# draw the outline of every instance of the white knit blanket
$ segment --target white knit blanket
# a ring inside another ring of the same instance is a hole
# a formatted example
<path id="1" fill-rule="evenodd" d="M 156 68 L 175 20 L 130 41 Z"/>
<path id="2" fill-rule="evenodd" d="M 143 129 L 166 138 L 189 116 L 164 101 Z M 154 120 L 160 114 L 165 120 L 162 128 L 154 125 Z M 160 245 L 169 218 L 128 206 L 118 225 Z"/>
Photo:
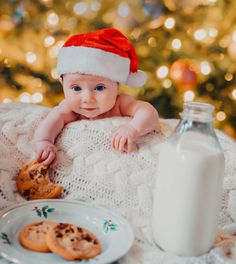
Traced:
<path id="1" fill-rule="evenodd" d="M 155 182 L 155 178 L 159 148 L 160 144 L 173 129 L 176 124 L 176 120 L 161 120 L 162 132 L 158 134 L 154 133 L 142 137 L 138 142 L 139 152 L 128 154 L 115 153 L 110 146 L 110 138 L 117 125 L 126 122 L 128 118 L 117 117 L 93 121 L 85 120 L 71 123 L 66 126 L 56 141 L 58 149 L 58 166 L 53 174 L 55 181 L 62 184 L 65 191 L 62 196 L 67 199 L 76 199 L 104 206 L 121 214 L 131 223 L 135 232 L 135 242 L 129 253 L 118 262 L 124 264 L 171 264 L 236 263 L 226 256 L 221 248 L 212 249 L 208 254 L 195 258 L 185 258 L 162 252 L 153 244 L 150 227 L 150 223 L 152 208 L 153 187 Z M 16 191 L 15 178 L 23 163 L 34 156 L 32 138 L 36 127 L 48 112 L 49 108 L 27 104 L 13 103 L 11 104 L 0 104 L 0 209 L 24 200 Z M 226 168 L 224 182 L 224 190 L 222 206 L 219 221 L 219 227 L 229 231 L 236 230 L 236 143 L 221 132 L 217 131 L 218 136 L 223 147 L 226 160 Z"/>

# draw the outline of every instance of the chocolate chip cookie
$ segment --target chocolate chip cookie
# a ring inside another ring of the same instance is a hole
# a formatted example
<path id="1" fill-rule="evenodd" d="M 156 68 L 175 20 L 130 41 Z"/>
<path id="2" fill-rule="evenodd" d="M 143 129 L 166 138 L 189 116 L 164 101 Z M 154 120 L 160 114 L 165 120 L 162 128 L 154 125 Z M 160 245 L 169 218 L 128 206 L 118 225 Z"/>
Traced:
<path id="1" fill-rule="evenodd" d="M 23 166 L 18 175 L 16 178 L 16 183 L 19 193 L 27 199 L 29 200 L 38 199 L 47 199 L 56 198 L 61 195 L 62 190 L 62 186 L 58 184 L 55 184 L 50 181 L 50 179 L 48 171 L 48 167 L 43 164 L 38 162 L 35 160 L 30 160 Z"/>
<path id="2" fill-rule="evenodd" d="M 19 233 L 19 240 L 21 244 L 21 245 L 28 249 L 35 251 L 42 252 L 50 252 L 50 250 L 46 242 L 46 235 L 48 231 L 52 228 L 58 224 L 52 221 L 42 221 L 40 222 L 35 222 L 27 225 L 22 228 Z"/>
<path id="3" fill-rule="evenodd" d="M 101 245 L 97 238 L 89 231 L 83 228 L 77 226 L 73 224 L 64 223 L 60 223 L 49 230 L 46 236 L 46 242 L 50 250 L 54 253 L 68 260 L 86 260 L 94 257 L 101 253 Z"/>

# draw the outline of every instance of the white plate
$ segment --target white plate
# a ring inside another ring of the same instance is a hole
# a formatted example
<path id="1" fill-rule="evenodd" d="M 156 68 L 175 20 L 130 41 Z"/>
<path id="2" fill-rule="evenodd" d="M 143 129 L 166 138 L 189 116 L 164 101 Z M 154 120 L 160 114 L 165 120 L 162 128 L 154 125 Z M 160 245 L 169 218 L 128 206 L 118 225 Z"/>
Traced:
<path id="1" fill-rule="evenodd" d="M 107 209 L 86 203 L 72 200 L 41 200 L 39 201 L 31 201 L 15 205 L 0 212 L 0 255 L 9 260 L 15 263 L 28 264 L 36 263 L 39 264 L 55 264 L 75 263 L 84 264 L 100 264 L 111 263 L 118 259 L 128 252 L 134 241 L 134 235 L 130 224 L 123 218 L 117 214 Z M 102 253 L 89 261 L 67 261 L 51 253 L 39 253 L 28 250 L 21 246 L 18 240 L 18 234 L 20 229 L 26 224 L 38 221 L 42 221 L 44 219 L 52 220 L 58 222 L 65 222 L 72 223 L 87 229 L 94 233 L 99 240 L 102 246 Z"/>

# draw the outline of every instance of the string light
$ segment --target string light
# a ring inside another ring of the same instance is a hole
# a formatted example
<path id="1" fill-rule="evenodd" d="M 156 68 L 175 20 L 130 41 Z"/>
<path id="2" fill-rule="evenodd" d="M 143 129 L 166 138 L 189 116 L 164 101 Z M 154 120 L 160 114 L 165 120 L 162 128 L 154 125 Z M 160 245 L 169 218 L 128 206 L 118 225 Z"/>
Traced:
<path id="1" fill-rule="evenodd" d="M 130 11 L 129 5 L 127 3 L 123 2 L 119 4 L 118 8 L 118 12 L 119 16 L 123 17 L 127 17 L 129 15 Z"/>
<path id="2" fill-rule="evenodd" d="M 31 95 L 29 93 L 25 92 L 23 93 L 19 96 L 19 100 L 22 102 L 26 103 L 30 103 L 31 101 Z"/>
<path id="3" fill-rule="evenodd" d="M 172 83 L 170 79 L 165 79 L 162 84 L 164 88 L 168 89 L 169 88 L 172 86 Z"/>
<path id="4" fill-rule="evenodd" d="M 58 16 L 55 12 L 51 12 L 48 16 L 47 21 L 50 26 L 56 26 L 57 25 L 59 21 L 59 17 Z"/>
<path id="5" fill-rule="evenodd" d="M 157 77 L 161 78 L 165 78 L 168 74 L 169 70 L 167 66 L 161 66 L 157 69 L 156 73 Z"/>
<path id="6" fill-rule="evenodd" d="M 13 101 L 9 98 L 4 98 L 2 102 L 5 103 L 9 103 Z"/>
<path id="7" fill-rule="evenodd" d="M 211 83 L 207 83 L 205 87 L 208 92 L 212 92 L 214 89 L 214 85 Z"/>
<path id="8" fill-rule="evenodd" d="M 232 92 L 232 96 L 235 101 L 236 99 L 236 90 L 235 88 Z"/>
<path id="9" fill-rule="evenodd" d="M 37 87 L 35 88 L 40 88 L 42 85 L 42 80 L 39 78 L 34 78 L 33 83 L 32 81 L 32 86 Z"/>
<path id="10" fill-rule="evenodd" d="M 43 97 L 42 93 L 38 92 L 34 93 L 31 97 L 31 102 L 34 103 L 39 103 L 43 101 Z"/>
<path id="11" fill-rule="evenodd" d="M 201 61 L 200 67 L 201 73 L 205 75 L 207 75 L 211 73 L 211 68 L 208 62 L 207 61 L 203 61 L 202 63 Z"/>
<path id="12" fill-rule="evenodd" d="M 55 38 L 51 36 L 49 36 L 45 38 L 44 41 L 44 46 L 47 47 L 48 47 L 54 44 L 55 42 Z"/>
<path id="13" fill-rule="evenodd" d="M 224 77 L 226 81 L 231 81 L 233 78 L 233 74 L 228 72 L 229 73 L 226 73 Z"/>
<path id="14" fill-rule="evenodd" d="M 164 26 L 168 29 L 172 29 L 175 25 L 175 19 L 171 17 L 170 17 L 166 19 L 164 23 Z"/>
<path id="15" fill-rule="evenodd" d="M 57 43 L 49 49 L 48 53 L 51 58 L 57 58 L 59 50 L 64 44 L 64 41 L 57 41 Z"/>
<path id="16" fill-rule="evenodd" d="M 75 4 L 73 10 L 76 15 L 80 15 L 84 14 L 87 10 L 88 8 L 88 4 L 85 2 L 79 2 Z"/>
<path id="17" fill-rule="evenodd" d="M 181 40 L 179 39 L 174 39 L 172 42 L 172 48 L 176 50 L 180 49 L 182 45 Z"/>
<path id="18" fill-rule="evenodd" d="M 27 62 L 27 63 L 32 64 L 36 61 L 37 57 L 35 53 L 31 52 L 27 52 L 25 57 Z"/>
<path id="19" fill-rule="evenodd" d="M 187 90 L 184 94 L 184 102 L 193 101 L 193 100 L 195 97 L 195 95 L 193 91 L 188 90 L 188 92 Z"/>
<path id="20" fill-rule="evenodd" d="M 52 69 L 54 70 L 51 70 L 51 75 L 53 79 L 58 79 L 59 78 L 59 74 L 58 76 L 56 69 Z"/>
<path id="21" fill-rule="evenodd" d="M 232 39 L 235 43 L 236 41 L 236 30 L 235 30 L 232 35 Z"/>
<path id="22" fill-rule="evenodd" d="M 8 58 L 5 58 L 3 61 L 4 64 L 7 65 L 9 64 L 9 62 Z"/>
<path id="23" fill-rule="evenodd" d="M 194 34 L 194 38 L 199 41 L 201 41 L 205 39 L 207 35 L 207 33 L 205 29 L 200 29 L 196 30 Z"/>
<path id="24" fill-rule="evenodd" d="M 154 37 L 150 37 L 148 40 L 148 45 L 152 47 L 156 47 L 157 45 L 156 39 Z"/>
<path id="25" fill-rule="evenodd" d="M 213 28 L 209 29 L 209 33 L 208 31 L 209 36 L 213 38 L 217 36 L 218 34 L 218 30 L 216 28 Z"/>
<path id="26" fill-rule="evenodd" d="M 101 7 L 101 3 L 97 1 L 93 1 L 91 5 L 91 10 L 96 11 L 98 11 Z"/>
<path id="27" fill-rule="evenodd" d="M 216 115 L 216 119 L 219 121 L 224 121 L 226 117 L 226 116 L 225 112 L 221 111 L 219 111 Z"/>

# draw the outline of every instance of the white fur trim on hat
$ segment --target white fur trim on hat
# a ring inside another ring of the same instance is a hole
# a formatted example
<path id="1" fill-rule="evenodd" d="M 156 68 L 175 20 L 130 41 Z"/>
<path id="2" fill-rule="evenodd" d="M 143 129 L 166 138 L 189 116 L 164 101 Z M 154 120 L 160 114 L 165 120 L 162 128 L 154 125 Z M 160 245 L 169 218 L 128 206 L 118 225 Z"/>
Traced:
<path id="1" fill-rule="evenodd" d="M 147 80 L 147 76 L 145 72 L 140 70 L 139 70 L 135 73 L 130 73 L 126 81 L 126 84 L 133 87 L 139 87 L 145 84 Z"/>
<path id="2" fill-rule="evenodd" d="M 104 51 L 100 49 L 87 47 L 64 47 L 60 49 L 58 57 L 57 70 L 59 76 L 66 73 L 77 73 L 88 74 L 105 77 L 105 78 L 122 83 L 125 83 L 127 79 L 129 74 L 130 62 L 129 58 L 122 57 L 116 54 L 109 52 Z"/>
<path id="3" fill-rule="evenodd" d="M 79 46 L 81 47 L 69 46 L 71 47 L 62 47 L 59 52 L 58 57 L 57 68 L 57 72 L 59 76 L 66 73 L 78 73 L 95 75 L 104 77 L 114 81 L 136 87 L 142 86 L 146 81 L 146 75 L 143 71 L 139 71 L 135 73 L 129 73 L 130 67 L 130 59 L 116 54 L 99 49 L 95 48 Z"/>

